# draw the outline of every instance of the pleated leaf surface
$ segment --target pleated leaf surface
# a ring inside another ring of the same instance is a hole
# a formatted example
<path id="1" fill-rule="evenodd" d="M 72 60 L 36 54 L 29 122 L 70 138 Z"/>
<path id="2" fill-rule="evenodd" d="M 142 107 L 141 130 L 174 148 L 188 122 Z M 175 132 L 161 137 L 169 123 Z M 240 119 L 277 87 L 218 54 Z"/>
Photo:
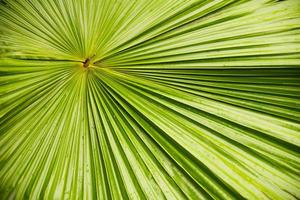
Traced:
<path id="1" fill-rule="evenodd" d="M 300 0 L 277 1 L 267 0 L 10 0 L 0 1 L 0 199 L 261 199 L 300 199 Z"/>

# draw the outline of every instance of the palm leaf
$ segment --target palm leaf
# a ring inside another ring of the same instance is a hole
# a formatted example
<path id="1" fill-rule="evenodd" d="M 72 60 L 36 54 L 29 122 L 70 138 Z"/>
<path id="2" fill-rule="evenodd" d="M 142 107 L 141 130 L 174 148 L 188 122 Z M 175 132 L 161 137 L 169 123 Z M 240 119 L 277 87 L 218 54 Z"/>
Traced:
<path id="1" fill-rule="evenodd" d="M 1 199 L 210 199 L 300 199 L 300 68 L 300 2 L 296 0 L 277 1 L 265 0 L 221 0 L 217 1 L 205 0 L 63 0 L 15 0 L 2 2 L 0 6 L 0 103 L 0 195 Z"/>

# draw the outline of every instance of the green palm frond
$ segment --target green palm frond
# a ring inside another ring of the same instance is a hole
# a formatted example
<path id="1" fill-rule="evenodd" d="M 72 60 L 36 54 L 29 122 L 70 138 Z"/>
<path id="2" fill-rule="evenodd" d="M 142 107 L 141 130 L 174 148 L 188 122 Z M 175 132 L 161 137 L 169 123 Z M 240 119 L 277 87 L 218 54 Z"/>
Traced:
<path id="1" fill-rule="evenodd" d="M 300 0 L 276 1 L 266 0 L 67 0 L 7 0 L 0 3 L 0 199 L 300 199 Z"/>

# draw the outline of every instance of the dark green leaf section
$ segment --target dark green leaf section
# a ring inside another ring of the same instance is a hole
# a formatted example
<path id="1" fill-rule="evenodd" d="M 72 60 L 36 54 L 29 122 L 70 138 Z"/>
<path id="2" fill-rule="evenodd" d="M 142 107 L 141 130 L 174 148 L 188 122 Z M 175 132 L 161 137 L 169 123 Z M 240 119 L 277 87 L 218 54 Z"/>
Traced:
<path id="1" fill-rule="evenodd" d="M 14 0 L 0 5 L 0 199 L 300 199 L 300 9 L 300 3 L 296 0 L 277 1 L 263 0 L 235 1 L 185 0 L 52 0 Z"/>

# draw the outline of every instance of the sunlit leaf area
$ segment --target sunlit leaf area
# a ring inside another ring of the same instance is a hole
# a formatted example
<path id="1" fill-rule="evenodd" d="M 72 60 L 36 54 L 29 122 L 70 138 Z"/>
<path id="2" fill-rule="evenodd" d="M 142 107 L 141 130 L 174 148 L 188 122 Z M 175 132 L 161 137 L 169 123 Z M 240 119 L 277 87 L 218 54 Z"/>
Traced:
<path id="1" fill-rule="evenodd" d="M 52 199 L 63 200 L 113 200 L 134 199 L 149 200 L 218 199 L 222 200 L 241 199 L 259 200 L 270 199 L 279 200 L 300 199 L 300 0 L 273 0 L 0 0 L 0 200 Z"/>

